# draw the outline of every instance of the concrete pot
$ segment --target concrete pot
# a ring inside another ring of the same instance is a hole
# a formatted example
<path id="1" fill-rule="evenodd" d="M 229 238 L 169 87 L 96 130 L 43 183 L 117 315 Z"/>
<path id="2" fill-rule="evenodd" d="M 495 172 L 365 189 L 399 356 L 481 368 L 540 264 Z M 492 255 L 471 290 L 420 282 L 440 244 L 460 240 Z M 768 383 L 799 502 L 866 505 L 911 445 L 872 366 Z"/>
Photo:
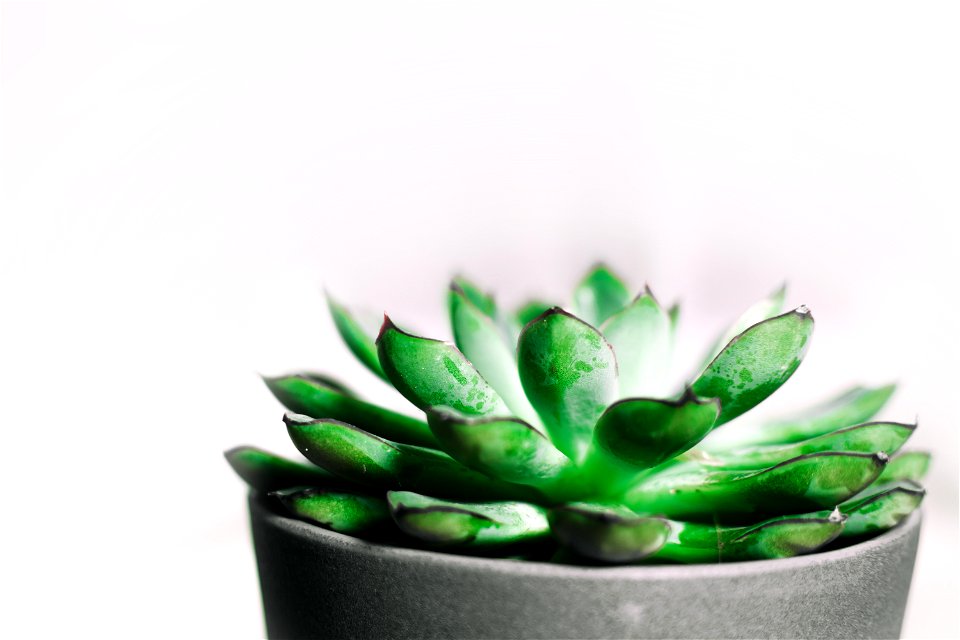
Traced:
<path id="1" fill-rule="evenodd" d="M 710 565 L 592 568 L 470 557 L 377 545 L 325 530 L 276 513 L 261 496 L 250 497 L 253 538 L 257 555 L 268 635 L 272 638 L 879 638 L 898 638 L 912 575 L 920 527 L 919 512 L 898 527 L 868 541 L 841 549 L 788 559 Z"/>

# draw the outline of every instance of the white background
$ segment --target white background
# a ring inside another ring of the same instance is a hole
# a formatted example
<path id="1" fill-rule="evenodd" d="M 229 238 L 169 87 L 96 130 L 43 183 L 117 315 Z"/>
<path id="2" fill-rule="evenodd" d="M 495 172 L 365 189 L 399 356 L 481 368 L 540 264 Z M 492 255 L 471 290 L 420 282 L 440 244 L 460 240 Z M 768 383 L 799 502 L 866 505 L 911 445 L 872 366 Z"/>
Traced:
<path id="1" fill-rule="evenodd" d="M 934 450 L 922 543 L 904 632 L 911 638 L 958 636 L 957 254 L 960 21 L 952 3 L 427 3 L 100 4 L 4 2 L 2 12 L 2 184 L 0 366 L 4 486 L 0 635 L 257 637 L 262 631 L 254 561 L 248 539 L 243 488 L 221 458 L 222 449 L 248 442 L 290 453 L 277 405 L 254 374 L 307 367 L 336 373 L 378 399 L 403 407 L 339 345 L 321 299 L 320 286 L 444 338 L 443 287 L 461 269 L 516 303 L 532 292 L 560 298 L 591 261 L 603 257 L 639 287 L 647 280 L 662 300 L 684 300 L 682 365 L 747 305 L 787 279 L 790 305 L 809 304 L 819 324 L 808 359 L 791 382 L 767 403 L 772 411 L 786 411 L 853 383 L 902 382 L 886 417 L 921 421 L 913 445 Z"/>

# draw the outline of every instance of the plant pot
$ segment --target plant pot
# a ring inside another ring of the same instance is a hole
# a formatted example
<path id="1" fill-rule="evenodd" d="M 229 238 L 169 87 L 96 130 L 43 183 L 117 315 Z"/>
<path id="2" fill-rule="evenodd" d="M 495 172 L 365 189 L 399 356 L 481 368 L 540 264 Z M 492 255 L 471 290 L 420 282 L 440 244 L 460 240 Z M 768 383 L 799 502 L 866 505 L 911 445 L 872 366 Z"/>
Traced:
<path id="1" fill-rule="evenodd" d="M 917 512 L 899 526 L 875 538 L 848 547 L 795 558 L 709 565 L 635 566 L 596 568 L 463 556 L 379 545 L 332 532 L 278 514 L 264 497 L 251 494 L 250 503 L 253 537 L 257 556 L 268 635 L 272 638 L 869 638 L 898 638 L 911 580 L 921 521 Z"/>

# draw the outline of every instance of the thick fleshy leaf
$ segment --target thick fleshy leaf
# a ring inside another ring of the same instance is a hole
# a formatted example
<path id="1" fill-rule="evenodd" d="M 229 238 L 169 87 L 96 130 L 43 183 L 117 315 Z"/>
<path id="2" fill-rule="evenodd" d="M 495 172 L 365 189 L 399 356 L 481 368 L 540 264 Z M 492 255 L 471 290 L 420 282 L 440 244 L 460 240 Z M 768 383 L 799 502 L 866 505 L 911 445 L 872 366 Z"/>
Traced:
<path id="1" fill-rule="evenodd" d="M 782 515 L 830 508 L 853 496 L 873 482 L 879 475 L 888 458 L 884 453 L 874 454 L 826 452 L 801 456 L 766 469 L 748 471 L 713 468 L 703 464 L 683 463 L 652 474 L 642 480 L 626 494 L 623 503 L 633 509 L 662 514 L 672 518 L 698 520 L 758 513 L 773 515 Z"/>
<path id="2" fill-rule="evenodd" d="M 438 409 L 428 415 L 430 426 L 445 451 L 465 465 L 496 478 L 524 484 L 541 485 L 559 475 L 571 465 L 569 459 L 554 446 L 543 434 L 524 421 L 515 418 L 503 417 L 470 418 L 449 410 Z"/>
<path id="3" fill-rule="evenodd" d="M 601 263 L 593 267 L 574 290 L 573 307 L 574 314 L 593 326 L 599 326 L 608 318 L 626 306 L 630 301 L 631 296 L 628 288 L 621 279 L 606 266 Z"/>
<path id="4" fill-rule="evenodd" d="M 361 494 L 354 492 L 336 491 L 314 488 L 280 491 L 273 494 L 291 514 L 317 525 L 338 532 L 351 535 L 368 535 L 372 533 L 380 533 L 393 528 L 389 510 L 385 497 Z"/>
<path id="5" fill-rule="evenodd" d="M 328 292 L 327 296 L 328 304 L 336 328 L 349 349 L 368 369 L 380 377 L 386 379 L 378 358 L 375 342 L 378 329 L 377 318 L 370 318 L 350 310 L 333 299 Z"/>
<path id="6" fill-rule="evenodd" d="M 290 375 L 274 378 L 264 378 L 264 382 L 277 399 L 290 411 L 319 419 L 333 419 L 349 423 L 376 435 L 399 442 L 421 446 L 437 446 L 436 440 L 425 422 L 377 406 L 347 395 L 317 378 L 300 375 Z"/>
<path id="7" fill-rule="evenodd" d="M 556 305 L 538 300 L 531 300 L 519 307 L 515 313 L 516 318 L 523 327 Z"/>
<path id="8" fill-rule="evenodd" d="M 528 488 L 494 479 L 466 467 L 446 454 L 432 449 L 397 443 L 375 436 L 349 424 L 333 420 L 315 420 L 296 414 L 285 414 L 284 419 L 290 436 L 300 452 L 314 463 L 344 479 L 366 486 L 387 489 L 401 488 L 429 493 L 443 497 L 461 497 L 469 499 L 527 499 L 535 494 Z"/>
<path id="9" fill-rule="evenodd" d="M 888 422 L 871 422 L 840 429 L 824 435 L 786 445 L 771 445 L 737 450 L 713 455 L 724 468 L 757 468 L 782 462 L 802 455 L 830 451 L 867 453 L 882 452 L 888 456 L 893 456 L 912 435 L 916 428 L 915 424 Z"/>
<path id="10" fill-rule="evenodd" d="M 848 426 L 867 422 L 873 418 L 887 402 L 895 390 L 895 385 L 891 384 L 879 387 L 854 387 L 812 408 L 797 414 L 748 428 L 738 428 L 730 433 L 729 441 L 731 445 L 748 445 L 787 444 L 816 437 Z"/>
<path id="11" fill-rule="evenodd" d="M 669 388 L 670 381 L 667 376 L 671 359 L 672 335 L 671 322 L 668 314 L 659 304 L 650 291 L 647 290 L 626 307 L 613 315 L 602 325 L 601 332 L 614 349 L 618 364 L 620 397 L 658 397 Z"/>
<path id="12" fill-rule="evenodd" d="M 492 296 L 484 292 L 473 282 L 462 276 L 456 276 L 452 282 L 452 287 L 459 291 L 482 313 L 489 318 L 494 319 L 497 315 L 497 306 Z"/>
<path id="13" fill-rule="evenodd" d="M 553 508 L 548 515 L 552 532 L 561 543 L 584 557 L 603 562 L 619 563 L 636 561 L 656 553 L 664 544 L 670 535 L 670 526 L 667 520 L 657 517 L 641 517 L 624 508 L 611 507 L 578 503 Z"/>
<path id="14" fill-rule="evenodd" d="M 909 451 L 900 453 L 889 461 L 878 479 L 878 482 L 888 483 L 900 481 L 911 481 L 917 483 L 921 482 L 929 469 L 931 458 L 931 453 L 919 451 Z"/>
<path id="15" fill-rule="evenodd" d="M 381 364 L 389 380 L 412 403 L 425 411 L 435 407 L 450 407 L 464 414 L 475 416 L 509 414 L 508 410 L 501 397 L 459 350 L 449 343 L 411 335 L 399 329 L 386 317 L 377 342 Z"/>
<path id="16" fill-rule="evenodd" d="M 534 424 L 539 424 L 539 419 L 524 392 L 518 375 L 515 350 L 507 345 L 501 330 L 481 309 L 471 302 L 464 292 L 453 284 L 449 294 L 449 310 L 456 345 L 485 380 L 497 391 L 514 415 Z"/>
<path id="17" fill-rule="evenodd" d="M 674 533 L 654 556 L 653 560 L 666 560 L 685 563 L 710 563 L 791 557 L 817 550 L 835 539 L 844 530 L 845 518 L 838 510 L 777 517 L 757 524 L 744 527 L 726 527 L 709 524 L 670 521 Z"/>
<path id="18" fill-rule="evenodd" d="M 885 530 L 897 525 L 918 507 L 923 499 L 925 492 L 921 486 L 910 481 L 902 481 L 894 483 L 878 485 L 870 488 L 863 494 L 838 506 L 848 519 L 843 535 L 848 536 L 863 535 Z"/>
<path id="19" fill-rule="evenodd" d="M 621 400 L 611 405 L 598 420 L 594 436 L 595 446 L 593 450 L 596 454 L 618 459 L 639 470 L 656 466 L 691 448 L 709 432 L 719 414 L 720 406 L 718 401 L 698 399 L 689 390 L 677 401 L 636 398 Z"/>
<path id="20" fill-rule="evenodd" d="M 776 391 L 797 369 L 807 349 L 814 324 L 812 316 L 805 306 L 754 325 L 733 339 L 707 367 L 691 387 L 698 396 L 719 399 L 721 403 L 721 413 L 716 424 L 723 424 L 751 409 Z"/>
<path id="21" fill-rule="evenodd" d="M 342 482 L 321 468 L 296 462 L 252 446 L 239 446 L 225 452 L 224 455 L 231 467 L 252 488 L 261 492 L 268 492 L 297 486 L 325 486 Z"/>
<path id="22" fill-rule="evenodd" d="M 532 504 L 514 501 L 502 502 L 475 503 L 444 501 L 407 491 L 390 491 L 387 496 L 392 515 L 396 523 L 405 533 L 428 543 L 445 547 L 464 547 L 468 548 L 493 547 L 522 543 L 546 537 L 550 532 L 544 508 Z"/>
<path id="23" fill-rule="evenodd" d="M 617 395 L 617 365 L 613 350 L 600 333 L 591 326 L 558 308 L 553 308 L 525 327 L 518 341 L 518 355 L 520 378 L 525 392 L 540 416 L 554 444 L 566 455 L 578 463 L 582 459 L 591 440 L 594 425 L 606 407 Z"/>
<path id="24" fill-rule="evenodd" d="M 773 317 L 781 313 L 783 308 L 786 292 L 786 285 L 784 284 L 769 296 L 755 303 L 744 312 L 713 344 L 704 359 L 704 367 L 715 358 L 728 343 L 751 326 Z"/>

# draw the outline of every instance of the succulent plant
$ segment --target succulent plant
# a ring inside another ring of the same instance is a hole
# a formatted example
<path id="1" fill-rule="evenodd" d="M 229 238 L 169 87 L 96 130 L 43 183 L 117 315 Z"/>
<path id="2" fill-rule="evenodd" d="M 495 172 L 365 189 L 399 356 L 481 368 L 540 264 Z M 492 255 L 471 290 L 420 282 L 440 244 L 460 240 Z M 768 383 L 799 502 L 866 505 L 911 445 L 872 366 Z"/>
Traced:
<path id="1" fill-rule="evenodd" d="M 815 321 L 805 305 L 783 313 L 784 288 L 751 307 L 706 352 L 701 370 L 681 388 L 671 389 L 669 377 L 679 307 L 663 308 L 648 287 L 634 298 L 620 277 L 598 264 L 577 284 L 569 310 L 537 300 L 509 313 L 469 280 L 456 277 L 447 293 L 454 343 L 424 338 L 399 328 L 386 316 L 378 332 L 357 313 L 331 299 L 329 304 L 336 327 L 354 356 L 425 414 L 419 419 L 369 403 L 343 385 L 323 375 L 303 373 L 263 379 L 287 411 L 283 419 L 293 443 L 309 462 L 295 462 L 252 447 L 239 447 L 225 453 L 230 464 L 255 491 L 273 495 L 276 508 L 322 527 L 364 538 L 452 552 L 587 563 L 670 562 L 696 563 L 785 557 L 815 551 L 839 538 L 857 539 L 894 526 L 918 506 L 925 494 L 919 483 L 930 461 L 926 452 L 898 453 L 917 425 L 872 420 L 892 394 L 894 386 L 854 388 L 799 414 L 781 420 L 751 423 L 741 417 L 783 385 L 800 365 L 809 344 Z"/>

